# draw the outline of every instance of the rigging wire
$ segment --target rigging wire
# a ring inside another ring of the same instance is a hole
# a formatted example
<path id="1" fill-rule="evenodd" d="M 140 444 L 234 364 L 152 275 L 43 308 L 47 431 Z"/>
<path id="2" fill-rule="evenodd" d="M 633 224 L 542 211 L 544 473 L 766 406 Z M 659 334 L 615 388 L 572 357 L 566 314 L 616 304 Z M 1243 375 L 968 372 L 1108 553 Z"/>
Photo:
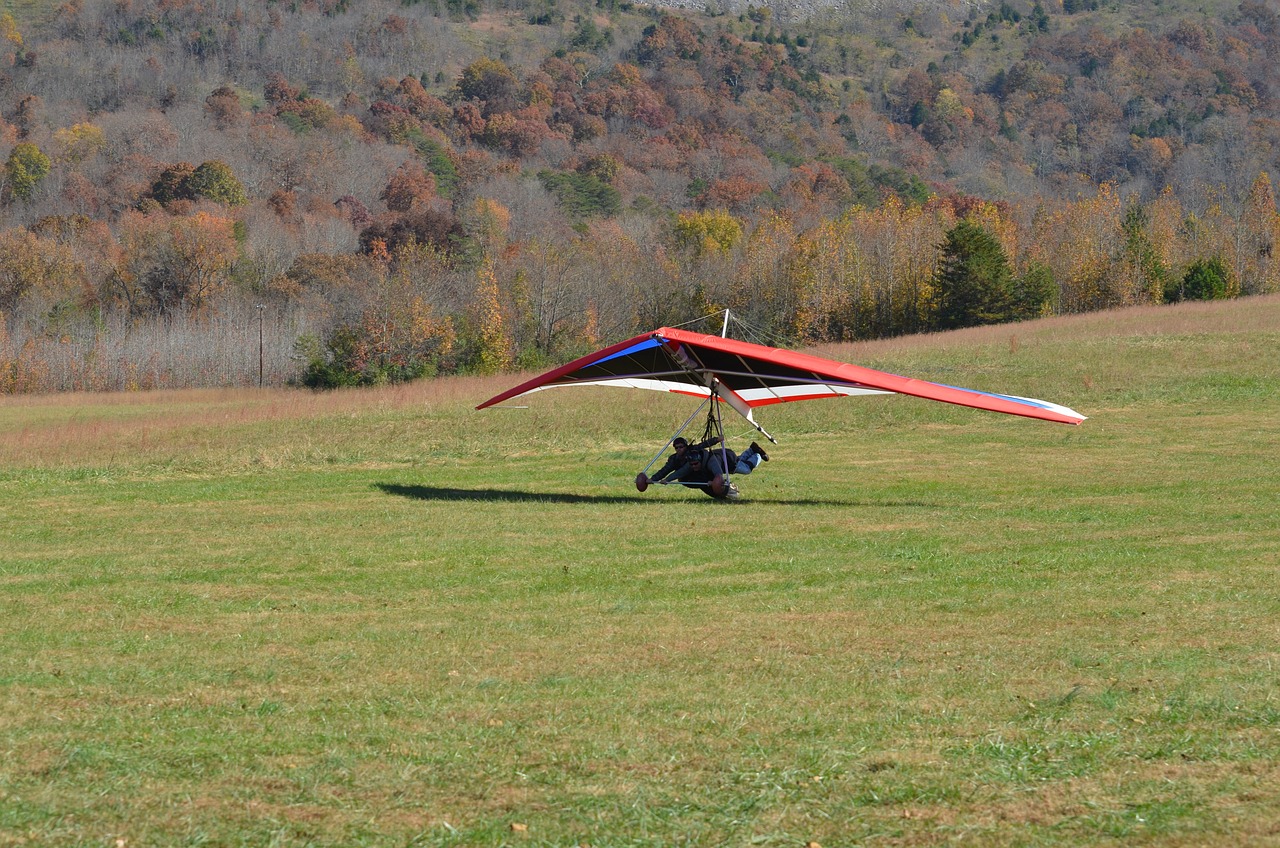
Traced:
<path id="1" fill-rule="evenodd" d="M 785 336 L 779 333 L 767 330 L 761 326 L 747 321 L 730 311 L 730 321 L 743 331 L 744 336 L 751 336 L 745 340 L 777 347 L 793 347 L 793 342 Z"/>
<path id="2" fill-rule="evenodd" d="M 728 311 L 728 323 L 738 329 L 741 340 L 769 346 L 786 348 L 794 346 L 794 340 L 790 339 L 784 334 L 768 330 L 759 324 L 747 321 L 731 310 L 720 310 L 682 323 L 669 325 L 674 329 L 680 329 L 710 322 L 722 322 Z M 703 327 L 704 331 L 711 329 Z"/>
<path id="3" fill-rule="evenodd" d="M 679 324 L 668 325 L 674 329 L 686 328 L 693 325 L 723 317 L 723 310 L 713 313 L 707 314 Z"/>
<path id="4" fill-rule="evenodd" d="M 713 396 L 709 396 L 708 398 L 704 399 L 694 411 L 667 441 L 664 445 L 644 469 L 643 473 L 647 473 L 652 466 L 661 458 L 662 458 L 675 439 L 684 432 L 707 404 L 713 401 Z"/>

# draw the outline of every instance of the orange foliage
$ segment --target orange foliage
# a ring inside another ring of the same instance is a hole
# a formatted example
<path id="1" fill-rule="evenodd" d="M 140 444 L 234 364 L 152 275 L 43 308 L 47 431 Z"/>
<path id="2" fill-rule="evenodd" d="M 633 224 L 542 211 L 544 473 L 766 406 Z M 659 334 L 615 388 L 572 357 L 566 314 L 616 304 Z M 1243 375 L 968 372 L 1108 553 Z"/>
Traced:
<path id="1" fill-rule="evenodd" d="M 419 206 L 429 203 L 435 196 L 435 178 L 415 162 L 406 162 L 398 168 L 382 192 L 381 199 L 386 203 L 389 210 L 396 212 L 408 212 Z"/>

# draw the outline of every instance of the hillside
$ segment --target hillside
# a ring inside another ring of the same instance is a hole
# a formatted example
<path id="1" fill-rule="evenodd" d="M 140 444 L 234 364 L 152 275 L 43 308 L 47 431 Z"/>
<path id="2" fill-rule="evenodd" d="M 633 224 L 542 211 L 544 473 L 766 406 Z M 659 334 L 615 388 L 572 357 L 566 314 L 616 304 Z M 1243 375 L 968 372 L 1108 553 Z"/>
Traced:
<path id="1" fill-rule="evenodd" d="M 0 87 L 0 313 L 0 392 L 310 380 L 325 385 L 499 369 L 562 359 L 601 340 L 727 307 L 796 342 L 867 338 L 944 326 L 938 277 L 944 241 L 957 222 L 971 218 L 1000 242 L 1018 308 L 996 318 L 1274 291 L 1280 284 L 1272 249 L 1280 229 L 1271 182 L 1280 123 L 1273 81 L 1280 20 L 1267 5 L 1042 3 L 967 5 L 847 4 L 812 15 L 792 6 L 700 9 L 677 15 L 632 3 L 324 2 L 265 4 L 86 0 L 62 5 L 21 3 L 3 21 Z"/>

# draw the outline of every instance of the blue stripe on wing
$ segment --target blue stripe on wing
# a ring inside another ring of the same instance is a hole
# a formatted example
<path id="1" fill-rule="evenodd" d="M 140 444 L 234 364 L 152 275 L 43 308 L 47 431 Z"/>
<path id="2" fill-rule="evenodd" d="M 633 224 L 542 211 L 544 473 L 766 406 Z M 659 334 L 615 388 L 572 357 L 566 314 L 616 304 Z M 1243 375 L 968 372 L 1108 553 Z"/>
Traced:
<path id="1" fill-rule="evenodd" d="M 582 367 L 593 367 L 617 358 L 628 356 L 641 351 L 650 349 L 658 346 L 663 343 L 657 339 L 647 339 L 618 352 L 585 365 Z"/>
<path id="2" fill-rule="evenodd" d="M 1053 404 L 1046 402 L 1027 398 L 977 390 L 961 387 L 952 386 L 945 384 L 938 384 L 949 388 L 967 392 L 974 394 L 988 396 L 1037 408 L 1046 409 L 1056 409 L 1060 408 L 1057 404 Z"/>

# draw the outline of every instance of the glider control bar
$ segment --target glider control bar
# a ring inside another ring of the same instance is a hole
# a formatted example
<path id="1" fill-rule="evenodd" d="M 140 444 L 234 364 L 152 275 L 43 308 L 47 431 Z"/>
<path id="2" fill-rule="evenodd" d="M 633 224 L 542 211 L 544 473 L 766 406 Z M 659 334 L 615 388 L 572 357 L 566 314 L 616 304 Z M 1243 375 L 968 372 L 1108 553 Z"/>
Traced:
<path id="1" fill-rule="evenodd" d="M 750 406 L 735 392 L 723 383 L 711 372 L 705 369 L 686 352 L 685 346 L 678 343 L 672 348 L 669 342 L 663 339 L 674 360 L 692 377 L 707 388 L 714 396 L 724 401 L 740 415 L 755 429 L 774 444 L 778 444 L 776 439 L 754 420 Z"/>

